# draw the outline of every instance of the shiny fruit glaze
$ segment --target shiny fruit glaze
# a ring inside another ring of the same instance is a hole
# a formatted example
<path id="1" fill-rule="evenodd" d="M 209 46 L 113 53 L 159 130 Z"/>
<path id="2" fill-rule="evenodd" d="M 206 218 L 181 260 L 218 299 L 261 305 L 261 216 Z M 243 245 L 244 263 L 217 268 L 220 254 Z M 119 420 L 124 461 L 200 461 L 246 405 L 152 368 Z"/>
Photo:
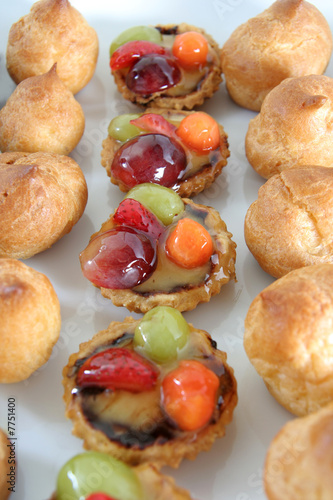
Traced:
<path id="1" fill-rule="evenodd" d="M 148 234 L 153 240 L 157 240 L 165 229 L 158 219 L 154 214 L 138 201 L 131 198 L 125 198 L 119 205 L 113 216 L 113 219 L 116 224 L 125 225 L 144 232 Z"/>
<path id="2" fill-rule="evenodd" d="M 113 497 L 111 497 L 108 495 L 104 493 L 97 492 L 89 495 L 85 500 L 118 500 Z"/>
<path id="3" fill-rule="evenodd" d="M 151 182 L 168 187 L 172 187 L 178 180 L 186 169 L 187 164 L 186 155 L 182 147 L 176 140 L 161 134 L 147 134 L 141 135 L 128 141 L 116 151 L 111 167 L 111 176 L 128 189 L 142 183 Z"/>
<path id="4" fill-rule="evenodd" d="M 93 451 L 88 451 L 76 455 L 65 463 L 59 472 L 57 479 L 56 500 L 79 500 L 91 498 L 95 499 L 95 495 L 105 495 L 99 499 L 134 500 L 144 500 L 141 483 L 136 475 L 130 467 L 124 463 L 109 455 Z M 100 497 L 96 496 L 96 500 Z"/>
<path id="5" fill-rule="evenodd" d="M 209 46 L 207 40 L 202 34 L 193 31 L 189 31 L 176 36 L 172 48 L 172 53 L 181 66 L 190 69 L 207 63 L 207 58 L 209 50 Z"/>
<path id="6" fill-rule="evenodd" d="M 181 349 L 184 348 L 188 341 L 190 332 L 188 324 L 181 313 L 177 310 L 171 307 L 161 306 L 157 306 L 145 314 L 139 325 L 135 329 L 133 342 L 135 347 L 140 351 L 142 350 L 149 358 L 158 363 L 165 363 L 176 360 Z"/>
<path id="7" fill-rule="evenodd" d="M 121 46 L 130 41 L 139 40 L 146 40 L 158 44 L 162 43 L 162 36 L 159 30 L 150 26 L 141 25 L 129 28 L 119 34 L 113 41 L 110 46 L 110 56 Z"/>
<path id="8" fill-rule="evenodd" d="M 126 77 L 126 86 L 134 93 L 143 96 L 148 96 L 155 93 L 165 91 L 179 83 L 181 79 L 181 72 L 175 61 L 171 58 L 165 55 L 146 55 L 139 59 L 129 70 Z"/>
<path id="9" fill-rule="evenodd" d="M 219 385 L 219 379 L 215 373 L 197 360 L 182 360 L 177 368 L 166 375 L 162 383 L 162 405 L 167 414 L 175 421 L 179 428 L 185 431 L 194 431 L 206 425 L 212 417 L 214 410 L 216 406 L 217 392 Z"/>
<path id="10" fill-rule="evenodd" d="M 127 226 L 120 226 L 95 237 L 80 255 L 81 268 L 84 275 L 87 279 L 97 286 L 101 287 L 117 289 L 127 289 L 136 286 L 146 280 L 153 272 L 156 266 L 156 252 L 155 243 L 147 236 L 143 233 Z"/>
<path id="11" fill-rule="evenodd" d="M 130 66 L 143 57 L 147 55 L 156 54 L 164 55 L 168 53 L 168 50 L 163 47 L 162 46 L 149 41 L 136 41 L 130 41 L 119 47 L 112 55 L 110 61 L 110 66 L 112 71 L 119 70 Z"/>
<path id="12" fill-rule="evenodd" d="M 220 131 L 217 122 L 209 115 L 203 112 L 198 112 L 189 115 L 182 120 L 177 129 L 176 133 L 185 145 L 200 154 L 205 154 L 208 152 L 218 148 L 220 144 Z"/>

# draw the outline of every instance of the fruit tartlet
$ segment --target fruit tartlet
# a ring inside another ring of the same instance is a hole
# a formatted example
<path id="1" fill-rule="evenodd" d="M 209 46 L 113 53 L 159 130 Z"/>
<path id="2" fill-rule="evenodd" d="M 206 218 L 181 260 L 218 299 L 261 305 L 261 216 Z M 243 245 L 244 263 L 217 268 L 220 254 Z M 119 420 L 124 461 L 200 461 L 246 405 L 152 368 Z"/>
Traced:
<path id="1" fill-rule="evenodd" d="M 202 29 L 182 23 L 178 25 L 153 26 L 138 26 L 128 29 L 120 34 L 112 43 L 110 47 L 110 68 L 118 89 L 124 98 L 139 105 L 178 109 L 191 109 L 195 106 L 200 105 L 217 91 L 222 80 L 221 74 L 222 70 L 219 53 L 220 49 L 215 40 Z"/>
<path id="2" fill-rule="evenodd" d="M 174 479 L 159 472 L 153 464 L 144 464 L 132 467 L 117 459 L 107 454 L 93 451 L 87 451 L 74 456 L 65 463 L 58 473 L 55 492 L 50 500 L 168 500 L 191 500 L 190 494 L 184 489 L 177 486 Z"/>
<path id="3" fill-rule="evenodd" d="M 112 119 L 108 128 L 108 136 L 103 142 L 103 147 L 101 155 L 101 162 L 113 184 L 118 185 L 121 191 L 126 192 L 136 185 L 147 182 L 152 182 L 173 189 L 181 196 L 190 197 L 199 193 L 210 186 L 219 175 L 227 163 L 227 159 L 230 155 L 227 136 L 222 126 L 206 113 L 202 112 L 163 110 L 152 108 L 143 113 L 133 114 L 123 114 Z"/>
<path id="4" fill-rule="evenodd" d="M 210 449 L 216 438 L 225 436 L 225 426 L 231 422 L 237 401 L 237 385 L 232 368 L 228 366 L 225 353 L 217 349 L 216 344 L 206 331 L 196 329 L 186 321 L 178 310 L 164 306 L 158 306 L 144 315 L 142 319 L 135 320 L 130 316 L 122 322 L 112 322 L 107 329 L 99 332 L 89 341 L 80 345 L 79 352 L 71 355 L 63 371 L 64 399 L 66 406 L 66 416 L 73 421 L 73 434 L 83 439 L 85 448 L 107 453 L 132 465 L 149 462 L 153 462 L 158 468 L 164 465 L 175 467 L 185 458 L 193 460 L 199 452 Z"/>
<path id="5" fill-rule="evenodd" d="M 102 295 L 112 300 L 116 306 L 124 306 L 130 311 L 145 313 L 157 305 L 171 306 L 181 311 L 194 309 L 200 302 L 208 302 L 212 296 L 219 293 L 222 286 L 235 278 L 236 245 L 232 240 L 225 223 L 214 208 L 194 203 L 191 199 L 182 198 L 171 189 L 151 183 L 145 183 L 132 188 L 113 214 L 102 225 L 100 230 L 92 236 L 87 246 L 80 254 L 80 259 L 83 275 L 96 286 L 100 288 Z"/>

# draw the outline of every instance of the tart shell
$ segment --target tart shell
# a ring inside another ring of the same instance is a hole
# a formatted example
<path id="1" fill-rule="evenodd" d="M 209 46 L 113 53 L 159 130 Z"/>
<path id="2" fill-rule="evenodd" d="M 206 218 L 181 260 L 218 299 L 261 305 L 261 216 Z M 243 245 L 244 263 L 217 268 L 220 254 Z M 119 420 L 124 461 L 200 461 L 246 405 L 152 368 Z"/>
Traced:
<path id="1" fill-rule="evenodd" d="M 181 109 L 191 109 L 202 104 L 205 100 L 209 98 L 217 91 L 222 80 L 222 69 L 220 61 L 220 49 L 216 41 L 202 29 L 185 23 L 177 25 L 171 25 L 156 26 L 162 33 L 170 33 L 179 34 L 190 31 L 195 31 L 202 34 L 206 38 L 217 57 L 216 59 L 217 63 L 212 66 L 197 90 L 193 91 L 189 94 L 178 97 L 163 95 L 163 92 L 156 92 L 147 97 L 144 97 L 134 93 L 127 87 L 124 76 L 118 71 L 113 72 L 114 80 L 119 91 L 125 99 L 141 106 L 148 107 L 169 108 L 178 110 Z"/>
<path id="2" fill-rule="evenodd" d="M 66 417 L 73 421 L 73 434 L 84 440 L 84 448 L 111 454 L 115 457 L 131 465 L 136 465 L 149 462 L 153 462 L 157 468 L 167 465 L 176 468 L 184 458 L 194 460 L 200 451 L 208 451 L 216 439 L 225 435 L 225 426 L 231 422 L 234 409 L 237 403 L 237 383 L 233 373 L 233 369 L 227 365 L 227 354 L 213 347 L 209 334 L 202 330 L 197 330 L 190 324 L 191 331 L 195 331 L 202 335 L 205 351 L 216 357 L 223 365 L 229 381 L 228 389 L 223 395 L 223 403 L 216 421 L 195 432 L 185 432 L 181 435 L 160 444 L 156 443 L 140 449 L 139 445 L 127 446 L 115 441 L 110 440 L 102 431 L 93 429 L 85 417 L 78 398 L 74 395 L 76 385 L 75 374 L 75 365 L 76 361 L 91 355 L 95 349 L 119 338 L 129 329 L 133 332 L 140 320 L 135 320 L 131 317 L 127 317 L 123 322 L 113 322 L 105 329 L 96 334 L 91 340 L 80 345 L 79 352 L 71 355 L 67 365 L 63 370 L 64 400 L 66 407 Z"/>
<path id="3" fill-rule="evenodd" d="M 202 284 L 191 287 L 184 288 L 171 292 L 162 292 L 140 293 L 131 289 L 110 289 L 101 287 L 100 289 L 103 296 L 112 300 L 113 304 L 120 307 L 124 306 L 130 311 L 144 313 L 159 305 L 170 306 L 182 312 L 192 310 L 201 302 L 209 302 L 210 298 L 219 293 L 223 285 L 236 278 L 235 270 L 236 252 L 236 244 L 231 240 L 232 235 L 227 229 L 225 222 L 222 220 L 217 210 L 211 207 L 207 207 L 203 205 L 195 204 L 191 199 L 183 199 L 185 205 L 189 204 L 195 207 L 204 207 L 208 212 L 206 219 L 207 226 L 213 229 L 216 234 L 215 242 L 216 248 L 217 261 L 212 264 L 212 269 L 209 278 L 205 280 Z M 93 237 L 107 230 L 108 220 Z"/>
<path id="4" fill-rule="evenodd" d="M 178 182 L 176 186 L 172 188 L 176 192 L 182 197 L 191 197 L 198 194 L 204 190 L 210 187 L 217 177 L 221 174 L 222 170 L 227 164 L 227 160 L 230 155 L 228 137 L 223 128 L 219 123 L 220 135 L 220 148 L 219 152 L 221 156 L 220 160 L 213 164 L 208 164 L 191 176 Z M 118 185 L 119 189 L 124 192 L 128 191 L 127 187 L 117 180 L 111 174 L 111 165 L 116 152 L 120 146 L 118 141 L 109 136 L 102 142 L 101 162 L 113 184 Z M 168 119 L 174 112 L 173 110 L 167 110 L 155 108 L 150 108 L 147 112 L 161 115 Z M 180 110 L 176 114 L 183 118 L 189 115 L 192 112 Z"/>

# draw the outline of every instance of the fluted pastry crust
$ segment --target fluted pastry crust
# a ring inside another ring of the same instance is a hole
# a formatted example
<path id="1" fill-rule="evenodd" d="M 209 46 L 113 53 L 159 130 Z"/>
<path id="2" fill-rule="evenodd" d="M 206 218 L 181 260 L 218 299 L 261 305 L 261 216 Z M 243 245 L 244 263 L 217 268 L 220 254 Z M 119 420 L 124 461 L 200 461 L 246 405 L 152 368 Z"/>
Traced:
<path id="1" fill-rule="evenodd" d="M 107 435 L 100 430 L 93 428 L 84 415 L 80 398 L 73 395 L 73 391 L 76 386 L 76 373 L 75 362 L 92 354 L 97 347 L 108 345 L 113 341 L 123 336 L 124 333 L 133 333 L 140 320 L 135 320 L 131 317 L 127 317 L 123 322 L 111 322 L 107 329 L 99 332 L 89 341 L 80 345 L 79 352 L 71 355 L 67 364 L 63 371 L 64 399 L 66 407 L 66 416 L 74 422 L 73 434 L 83 439 L 85 448 L 111 454 L 117 458 L 131 465 L 135 465 L 150 462 L 159 468 L 163 465 L 168 465 L 176 469 L 184 458 L 192 460 L 202 451 L 208 451 L 216 439 L 225 435 L 225 426 L 231 422 L 234 409 L 237 403 L 237 385 L 232 368 L 228 366 L 226 353 L 213 347 L 208 333 L 202 330 L 197 330 L 190 324 L 191 332 L 195 331 L 202 336 L 202 342 L 204 351 L 214 357 L 224 365 L 226 377 L 228 381 L 218 419 L 195 432 L 184 432 L 164 442 L 157 441 L 153 444 L 146 446 L 140 446 L 135 439 L 132 445 L 109 439 Z M 148 414 L 152 422 L 160 417 Z"/>
<path id="2" fill-rule="evenodd" d="M 216 61 L 210 68 L 208 73 L 200 83 L 197 89 L 186 95 L 175 96 L 167 95 L 163 92 L 156 92 L 147 97 L 142 96 L 134 93 L 127 87 L 124 75 L 118 71 L 113 72 L 114 79 L 118 89 L 124 98 L 132 102 L 141 106 L 150 107 L 166 108 L 178 110 L 183 109 L 191 109 L 204 103 L 204 101 L 212 96 L 217 91 L 222 80 L 222 70 L 220 62 L 220 49 L 216 41 L 202 29 L 186 23 L 182 23 L 178 25 L 160 25 L 155 27 L 160 28 L 161 33 L 171 31 L 175 34 L 180 34 L 189 31 L 195 31 L 201 33 L 208 41 L 216 57 Z"/>

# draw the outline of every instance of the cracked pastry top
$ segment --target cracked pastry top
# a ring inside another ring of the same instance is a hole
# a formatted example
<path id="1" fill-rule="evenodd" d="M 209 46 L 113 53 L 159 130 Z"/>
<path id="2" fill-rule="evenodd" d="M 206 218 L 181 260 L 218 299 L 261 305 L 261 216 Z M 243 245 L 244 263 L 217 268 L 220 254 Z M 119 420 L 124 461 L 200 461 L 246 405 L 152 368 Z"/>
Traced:
<path id="1" fill-rule="evenodd" d="M 15 383 L 25 380 L 34 372 L 47 362 L 51 355 L 53 348 L 59 337 L 61 325 L 60 303 L 53 287 L 46 275 L 35 270 L 21 261 L 14 259 L 0 258 L 0 334 L 2 347 L 0 353 L 0 383 Z"/>
<path id="2" fill-rule="evenodd" d="M 333 310 L 333 264 L 319 264 L 299 268 L 276 280 L 258 294 L 249 307 L 245 320 L 244 347 L 250 361 L 258 373 L 263 379 L 270 393 L 281 405 L 294 415 L 301 416 L 314 412 L 332 401 L 333 381 L 333 367 L 331 362 L 333 355 L 332 332 Z"/>
<path id="3" fill-rule="evenodd" d="M 93 234 L 88 246 L 79 254 L 83 275 L 101 290 L 102 295 L 110 299 L 117 306 L 124 306 L 130 311 L 145 312 L 158 305 L 168 305 L 183 311 L 194 309 L 200 302 L 208 302 L 212 296 L 220 292 L 222 286 L 235 278 L 236 245 L 232 240 L 225 223 L 215 209 L 195 203 L 189 199 L 181 197 L 169 188 L 150 183 L 146 183 L 133 187 L 122 202 L 97 233 Z"/>
<path id="4" fill-rule="evenodd" d="M 250 251 L 264 271 L 277 278 L 282 276 L 294 269 L 305 266 L 323 263 L 333 263 L 333 207 L 332 203 L 333 191 L 333 169 L 319 166 L 298 166 L 284 170 L 270 178 L 259 190 L 257 200 L 251 204 L 246 214 L 244 227 L 246 243 Z"/>
<path id="5" fill-rule="evenodd" d="M 20 259 L 27 259 L 49 248 L 72 229 L 82 216 L 87 202 L 88 193 L 86 181 L 83 173 L 78 164 L 71 158 L 66 156 L 47 153 L 13 153 L 0 153 L 0 257 L 8 257 Z"/>
<path id="6" fill-rule="evenodd" d="M 320 500 L 332 498 L 333 494 L 333 402 L 318 411 L 303 418 L 297 418 L 285 424 L 272 441 L 266 455 L 264 470 L 264 482 L 265 492 L 269 500 L 280 498 L 296 500 Z"/>
<path id="7" fill-rule="evenodd" d="M 210 449 L 216 439 L 225 435 L 225 426 L 231 422 L 237 399 L 237 387 L 232 368 L 227 363 L 226 354 L 219 350 L 207 332 L 196 329 L 186 321 L 180 312 L 170 307 L 159 306 L 146 313 L 142 319 L 135 320 L 129 316 L 122 322 L 112 322 L 107 329 L 96 334 L 91 340 L 80 345 L 79 352 L 72 354 L 63 372 L 64 396 L 66 415 L 73 423 L 73 434 L 84 440 L 84 448 L 107 453 L 132 465 L 151 462 L 159 468 L 165 464 L 176 468 L 184 458 L 194 459 L 199 452 Z"/>
<path id="8" fill-rule="evenodd" d="M 315 6 L 303 0 L 277 0 L 267 9 L 238 27 L 231 35 L 221 49 L 221 55 L 222 67 L 227 89 L 233 100 L 241 106 L 258 112 L 266 95 L 286 78 L 324 73 L 330 59 L 332 50 L 332 36 L 329 25 L 325 18 Z"/>
<path id="9" fill-rule="evenodd" d="M 247 159 L 256 172 L 266 179 L 291 166 L 298 165 L 321 165 L 327 167 L 333 167 L 333 150 L 331 146 L 333 139 L 333 130 L 331 118 L 333 110 L 333 78 L 322 75 L 310 75 L 297 78 L 287 78 L 270 92 L 263 103 L 260 113 L 250 121 L 245 140 L 245 148 Z"/>
<path id="10" fill-rule="evenodd" d="M 141 26 L 130 28 L 120 34 L 112 43 L 110 49 L 110 63 L 111 71 L 118 89 L 124 98 L 136 104 L 143 106 L 176 109 L 192 109 L 196 106 L 200 105 L 217 91 L 222 80 L 219 47 L 215 40 L 202 29 L 185 23 L 177 25 Z"/>
<path id="11" fill-rule="evenodd" d="M 117 185 L 124 193 L 139 183 L 152 182 L 171 188 L 183 197 L 191 197 L 209 187 L 220 174 L 230 155 L 227 136 L 222 126 L 206 113 L 202 112 L 178 111 L 152 108 L 143 113 L 119 115 L 112 120 L 108 128 L 109 135 L 103 142 L 101 161 L 112 183 Z"/>
<path id="12" fill-rule="evenodd" d="M 95 71 L 99 47 L 97 34 L 78 11 L 72 6 L 68 0 L 41 0 L 33 4 L 29 13 L 21 18 L 11 26 L 9 33 L 6 54 L 6 65 L 9 74 L 17 85 L 26 78 L 47 73 L 56 62 L 59 76 L 69 90 L 74 94 L 78 93 L 91 79 Z"/>

